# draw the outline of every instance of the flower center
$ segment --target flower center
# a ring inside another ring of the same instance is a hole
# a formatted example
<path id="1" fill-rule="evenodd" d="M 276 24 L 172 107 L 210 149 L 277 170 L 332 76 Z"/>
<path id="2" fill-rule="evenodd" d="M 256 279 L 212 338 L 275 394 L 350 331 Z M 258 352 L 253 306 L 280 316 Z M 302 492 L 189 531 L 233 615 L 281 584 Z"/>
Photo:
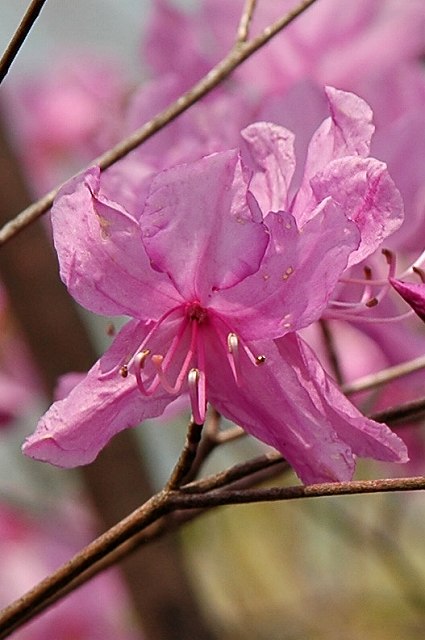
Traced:
<path id="1" fill-rule="evenodd" d="M 204 308 L 201 305 L 198 301 L 194 301 L 186 304 L 185 313 L 187 318 L 191 321 L 195 321 L 199 324 L 203 323 L 207 320 L 208 316 L 208 311 Z"/>
<path id="2" fill-rule="evenodd" d="M 171 395 L 178 395 L 187 382 L 194 421 L 200 424 L 204 422 L 206 409 L 206 359 L 205 348 L 208 344 L 210 336 L 215 334 L 223 350 L 223 355 L 229 365 L 237 385 L 241 384 L 240 358 L 242 349 L 254 366 L 262 365 L 266 359 L 264 355 L 255 356 L 248 347 L 232 330 L 225 319 L 213 310 L 204 308 L 197 299 L 177 306 L 167 311 L 153 326 L 130 359 L 117 370 L 124 379 L 131 373 L 135 375 L 138 387 L 143 395 L 152 396 L 160 386 Z M 164 336 L 159 354 L 153 343 L 158 344 Z M 174 327 L 171 339 L 169 329 L 171 322 Z"/>

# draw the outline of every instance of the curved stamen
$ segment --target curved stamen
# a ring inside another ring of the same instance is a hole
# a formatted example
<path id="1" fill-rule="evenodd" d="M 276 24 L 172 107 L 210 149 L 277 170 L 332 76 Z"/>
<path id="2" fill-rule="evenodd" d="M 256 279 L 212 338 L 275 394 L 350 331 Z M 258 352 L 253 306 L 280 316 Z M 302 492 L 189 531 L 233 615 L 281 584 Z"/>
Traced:
<path id="1" fill-rule="evenodd" d="M 251 350 L 245 342 L 241 340 L 240 336 L 236 335 L 226 320 L 219 314 L 215 313 L 211 310 L 210 312 L 215 318 L 221 322 L 229 333 L 227 335 L 229 336 L 230 334 L 234 335 L 237 339 L 239 348 L 239 344 L 245 352 L 249 359 L 254 365 L 263 364 L 265 361 L 265 356 L 256 356 Z M 216 333 L 219 338 L 221 344 L 223 344 L 222 335 L 218 329 L 213 321 L 212 326 Z M 229 359 L 229 355 L 228 340 L 226 340 L 226 354 Z M 238 380 L 235 378 L 236 382 Z M 233 373 L 233 367 L 232 370 Z"/>
<path id="2" fill-rule="evenodd" d="M 154 391 L 154 380 L 147 390 L 142 379 L 142 371 L 144 367 L 147 358 L 150 354 L 150 350 L 146 349 L 141 351 L 135 355 L 133 360 L 136 380 L 138 386 L 143 395 L 147 396 L 151 395 Z"/>
<path id="3" fill-rule="evenodd" d="M 166 375 L 166 371 L 182 339 L 184 333 L 189 321 L 185 318 L 178 334 L 173 340 L 172 345 L 168 351 L 165 358 L 159 354 L 152 355 L 152 362 L 157 372 L 157 376 L 160 382 L 166 391 L 171 394 L 178 394 L 180 391 L 195 353 L 197 341 L 198 327 L 198 322 L 191 322 L 192 333 L 190 345 L 180 370 L 178 374 L 174 385 L 170 383 Z"/>
<path id="4" fill-rule="evenodd" d="M 206 407 L 205 378 L 204 372 L 196 368 L 192 368 L 189 372 L 188 377 L 188 381 L 189 393 L 191 404 L 193 419 L 196 424 L 202 425 L 205 421 Z"/>

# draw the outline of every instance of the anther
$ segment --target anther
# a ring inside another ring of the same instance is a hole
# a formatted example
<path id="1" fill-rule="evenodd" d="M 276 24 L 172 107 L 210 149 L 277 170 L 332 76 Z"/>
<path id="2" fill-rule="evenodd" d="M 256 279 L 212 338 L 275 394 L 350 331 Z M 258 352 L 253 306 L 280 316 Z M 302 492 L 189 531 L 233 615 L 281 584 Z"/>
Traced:
<path id="1" fill-rule="evenodd" d="M 124 378 L 126 378 L 128 375 L 128 366 L 126 365 L 122 365 L 119 369 L 119 374 Z"/>
<path id="2" fill-rule="evenodd" d="M 266 361 L 266 356 L 262 355 L 258 355 L 260 356 L 256 356 L 255 361 L 256 365 L 261 365 L 265 363 Z"/>
<path id="3" fill-rule="evenodd" d="M 235 380 L 238 386 L 239 384 L 239 341 L 237 335 L 232 332 L 227 335 L 228 359 Z"/>
<path id="4" fill-rule="evenodd" d="M 145 362 L 147 358 L 150 354 L 151 353 L 149 349 L 146 349 L 136 354 L 135 359 L 135 363 L 137 368 L 139 369 L 143 369 L 144 367 Z"/>
<path id="5" fill-rule="evenodd" d="M 422 269 L 415 266 L 413 266 L 412 269 L 414 273 L 418 275 L 422 282 L 423 283 L 425 283 L 425 271 Z"/>
<path id="6" fill-rule="evenodd" d="M 374 298 L 369 299 L 365 304 L 366 307 L 371 308 L 376 307 L 374 306 L 378 305 L 379 301 L 376 297 L 372 297 Z"/>
<path id="7" fill-rule="evenodd" d="M 239 343 L 237 336 L 235 333 L 229 333 L 227 337 L 227 341 L 228 349 L 229 353 L 236 355 L 238 349 Z"/>
<path id="8" fill-rule="evenodd" d="M 372 279 L 372 269 L 368 266 L 364 266 L 363 269 L 365 275 L 365 279 L 369 281 L 370 280 Z"/>

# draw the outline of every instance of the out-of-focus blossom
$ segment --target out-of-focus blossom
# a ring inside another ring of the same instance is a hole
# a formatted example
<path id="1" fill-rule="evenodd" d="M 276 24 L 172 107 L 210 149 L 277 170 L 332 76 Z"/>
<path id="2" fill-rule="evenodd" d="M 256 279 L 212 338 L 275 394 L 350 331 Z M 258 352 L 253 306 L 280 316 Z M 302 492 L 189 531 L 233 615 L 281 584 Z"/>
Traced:
<path id="1" fill-rule="evenodd" d="M 51 514 L 43 521 L 3 502 L 0 506 L 0 554 L 1 558 L 0 607 L 7 605 L 30 589 L 65 562 L 85 544 L 90 541 L 90 528 L 86 514 L 72 505 L 62 511 L 60 516 Z M 123 585 L 115 572 L 108 572 L 95 579 L 88 585 L 82 587 L 38 618 L 15 633 L 16 640 L 56 640 L 61 639 L 84 640 L 137 640 L 138 636 L 132 628 L 130 611 Z"/>
<path id="2" fill-rule="evenodd" d="M 48 72 L 25 80 L 10 89 L 4 97 L 3 107 L 9 123 L 9 132 L 16 141 L 23 164 L 35 193 L 42 194 L 73 174 L 94 157 L 109 147 L 119 139 L 123 112 L 130 86 L 129 79 L 117 63 L 89 52 L 76 55 L 74 51 L 71 56 L 62 56 Z"/>
<path id="3" fill-rule="evenodd" d="M 195 421 L 204 421 L 207 400 L 258 438 L 280 449 L 304 482 L 347 479 L 353 475 L 355 455 L 395 461 L 407 460 L 404 444 L 386 427 L 363 417 L 340 392 L 296 333 L 321 317 L 344 269 L 368 256 L 402 221 L 402 204 L 384 164 L 367 156 L 372 130 L 370 108 L 355 96 L 328 88 L 331 117 L 325 120 L 310 141 L 302 182 L 294 194 L 290 182 L 295 166 L 292 133 L 269 123 L 255 123 L 242 132 L 244 147 L 241 155 L 235 150 L 217 153 L 157 174 L 151 181 L 144 207 L 131 212 L 104 195 L 98 169 L 91 169 L 64 187 L 53 208 L 52 219 L 62 277 L 74 297 L 87 308 L 102 314 L 126 314 L 133 317 L 116 338 L 111 348 L 66 399 L 53 405 L 23 448 L 28 455 L 66 467 L 89 462 L 115 433 L 146 418 L 159 415 L 178 394 L 188 391 Z"/>

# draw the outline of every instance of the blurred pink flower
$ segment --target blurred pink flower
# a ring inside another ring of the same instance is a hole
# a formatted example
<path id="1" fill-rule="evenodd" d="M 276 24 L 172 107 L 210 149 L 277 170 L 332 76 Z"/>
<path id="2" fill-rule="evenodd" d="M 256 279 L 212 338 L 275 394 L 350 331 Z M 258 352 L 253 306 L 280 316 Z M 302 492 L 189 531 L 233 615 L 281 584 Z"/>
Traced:
<path id="1" fill-rule="evenodd" d="M 92 538 L 88 516 L 80 507 L 70 504 L 58 515 L 49 514 L 49 518 L 39 519 L 3 502 L 0 506 L 0 554 L 2 561 L 0 588 L 0 607 L 8 605 L 13 599 L 18 598 L 66 561 Z M 14 634 L 15 640 L 54 640 L 69 638 L 73 640 L 135 640 L 139 638 L 131 627 L 131 615 L 124 588 L 116 571 L 109 571 L 82 587 Z"/>

